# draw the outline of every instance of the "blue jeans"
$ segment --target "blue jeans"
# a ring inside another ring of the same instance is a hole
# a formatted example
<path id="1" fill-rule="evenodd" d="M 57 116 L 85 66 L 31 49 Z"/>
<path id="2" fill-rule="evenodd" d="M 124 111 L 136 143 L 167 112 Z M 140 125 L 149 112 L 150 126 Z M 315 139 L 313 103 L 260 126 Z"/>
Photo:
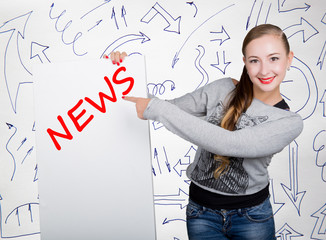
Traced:
<path id="1" fill-rule="evenodd" d="M 187 228 L 189 240 L 224 240 L 228 239 L 237 240 L 275 240 L 275 228 L 272 208 L 268 197 L 264 202 L 256 206 L 248 208 L 229 210 L 215 210 L 204 207 L 190 200 L 187 209 Z"/>

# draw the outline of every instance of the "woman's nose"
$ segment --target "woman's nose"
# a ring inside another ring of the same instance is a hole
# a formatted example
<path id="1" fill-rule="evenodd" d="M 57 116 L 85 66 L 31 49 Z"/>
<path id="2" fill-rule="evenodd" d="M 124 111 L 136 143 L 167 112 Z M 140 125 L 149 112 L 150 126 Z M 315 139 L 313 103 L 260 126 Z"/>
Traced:
<path id="1" fill-rule="evenodd" d="M 268 76 L 270 69 L 270 67 L 268 63 L 264 62 L 262 62 L 260 69 L 260 74 L 263 76 Z"/>

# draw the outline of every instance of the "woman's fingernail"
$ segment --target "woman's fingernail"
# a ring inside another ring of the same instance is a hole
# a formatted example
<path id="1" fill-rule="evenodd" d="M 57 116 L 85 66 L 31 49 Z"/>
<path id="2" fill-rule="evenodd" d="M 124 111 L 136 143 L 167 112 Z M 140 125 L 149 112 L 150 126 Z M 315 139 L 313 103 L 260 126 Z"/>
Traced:
<path id="1" fill-rule="evenodd" d="M 117 64 L 118 67 L 120 65 L 118 61 Z"/>
<path id="2" fill-rule="evenodd" d="M 120 63 L 122 63 L 122 61 L 124 60 L 120 59 Z"/>
<path id="3" fill-rule="evenodd" d="M 115 64 L 115 61 L 112 61 L 112 64 Z"/>
<path id="4" fill-rule="evenodd" d="M 110 57 L 108 55 L 104 55 L 104 58 L 108 59 Z"/>
<path id="5" fill-rule="evenodd" d="M 122 99 L 125 99 L 125 96 L 122 96 Z"/>

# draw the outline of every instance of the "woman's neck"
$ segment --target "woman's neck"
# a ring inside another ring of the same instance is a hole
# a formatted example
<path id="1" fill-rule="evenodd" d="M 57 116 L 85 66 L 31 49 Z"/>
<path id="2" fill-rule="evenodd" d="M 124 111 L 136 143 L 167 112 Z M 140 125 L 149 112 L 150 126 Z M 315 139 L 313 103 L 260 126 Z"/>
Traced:
<path id="1" fill-rule="evenodd" d="M 265 104 L 273 106 L 274 105 L 281 101 L 283 99 L 279 91 L 269 92 L 258 92 L 254 91 L 254 98 L 255 98 L 265 103 Z"/>

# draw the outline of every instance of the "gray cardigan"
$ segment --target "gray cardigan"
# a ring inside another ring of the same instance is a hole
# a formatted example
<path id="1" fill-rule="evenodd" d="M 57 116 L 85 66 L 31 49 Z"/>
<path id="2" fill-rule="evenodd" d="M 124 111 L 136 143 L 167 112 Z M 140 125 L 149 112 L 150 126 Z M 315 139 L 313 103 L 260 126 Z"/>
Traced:
<path id="1" fill-rule="evenodd" d="M 228 195 L 246 195 L 255 193 L 267 186 L 269 179 L 267 168 L 273 155 L 279 152 L 296 138 L 301 132 L 303 128 L 303 120 L 298 114 L 271 106 L 255 99 L 245 113 L 242 114 L 236 126 L 236 131 L 230 131 L 219 127 L 224 111 L 224 106 L 229 94 L 235 87 L 231 78 L 225 78 L 211 83 L 194 91 L 174 100 L 166 101 L 155 98 L 151 100 L 144 113 L 144 118 L 161 122 L 167 129 L 188 141 L 198 146 L 194 162 L 187 168 L 187 175 L 192 182 L 205 189 L 216 193 Z M 230 163 L 228 171 L 217 179 L 213 178 L 213 173 L 220 163 L 213 159 L 215 154 L 229 157 Z"/>

